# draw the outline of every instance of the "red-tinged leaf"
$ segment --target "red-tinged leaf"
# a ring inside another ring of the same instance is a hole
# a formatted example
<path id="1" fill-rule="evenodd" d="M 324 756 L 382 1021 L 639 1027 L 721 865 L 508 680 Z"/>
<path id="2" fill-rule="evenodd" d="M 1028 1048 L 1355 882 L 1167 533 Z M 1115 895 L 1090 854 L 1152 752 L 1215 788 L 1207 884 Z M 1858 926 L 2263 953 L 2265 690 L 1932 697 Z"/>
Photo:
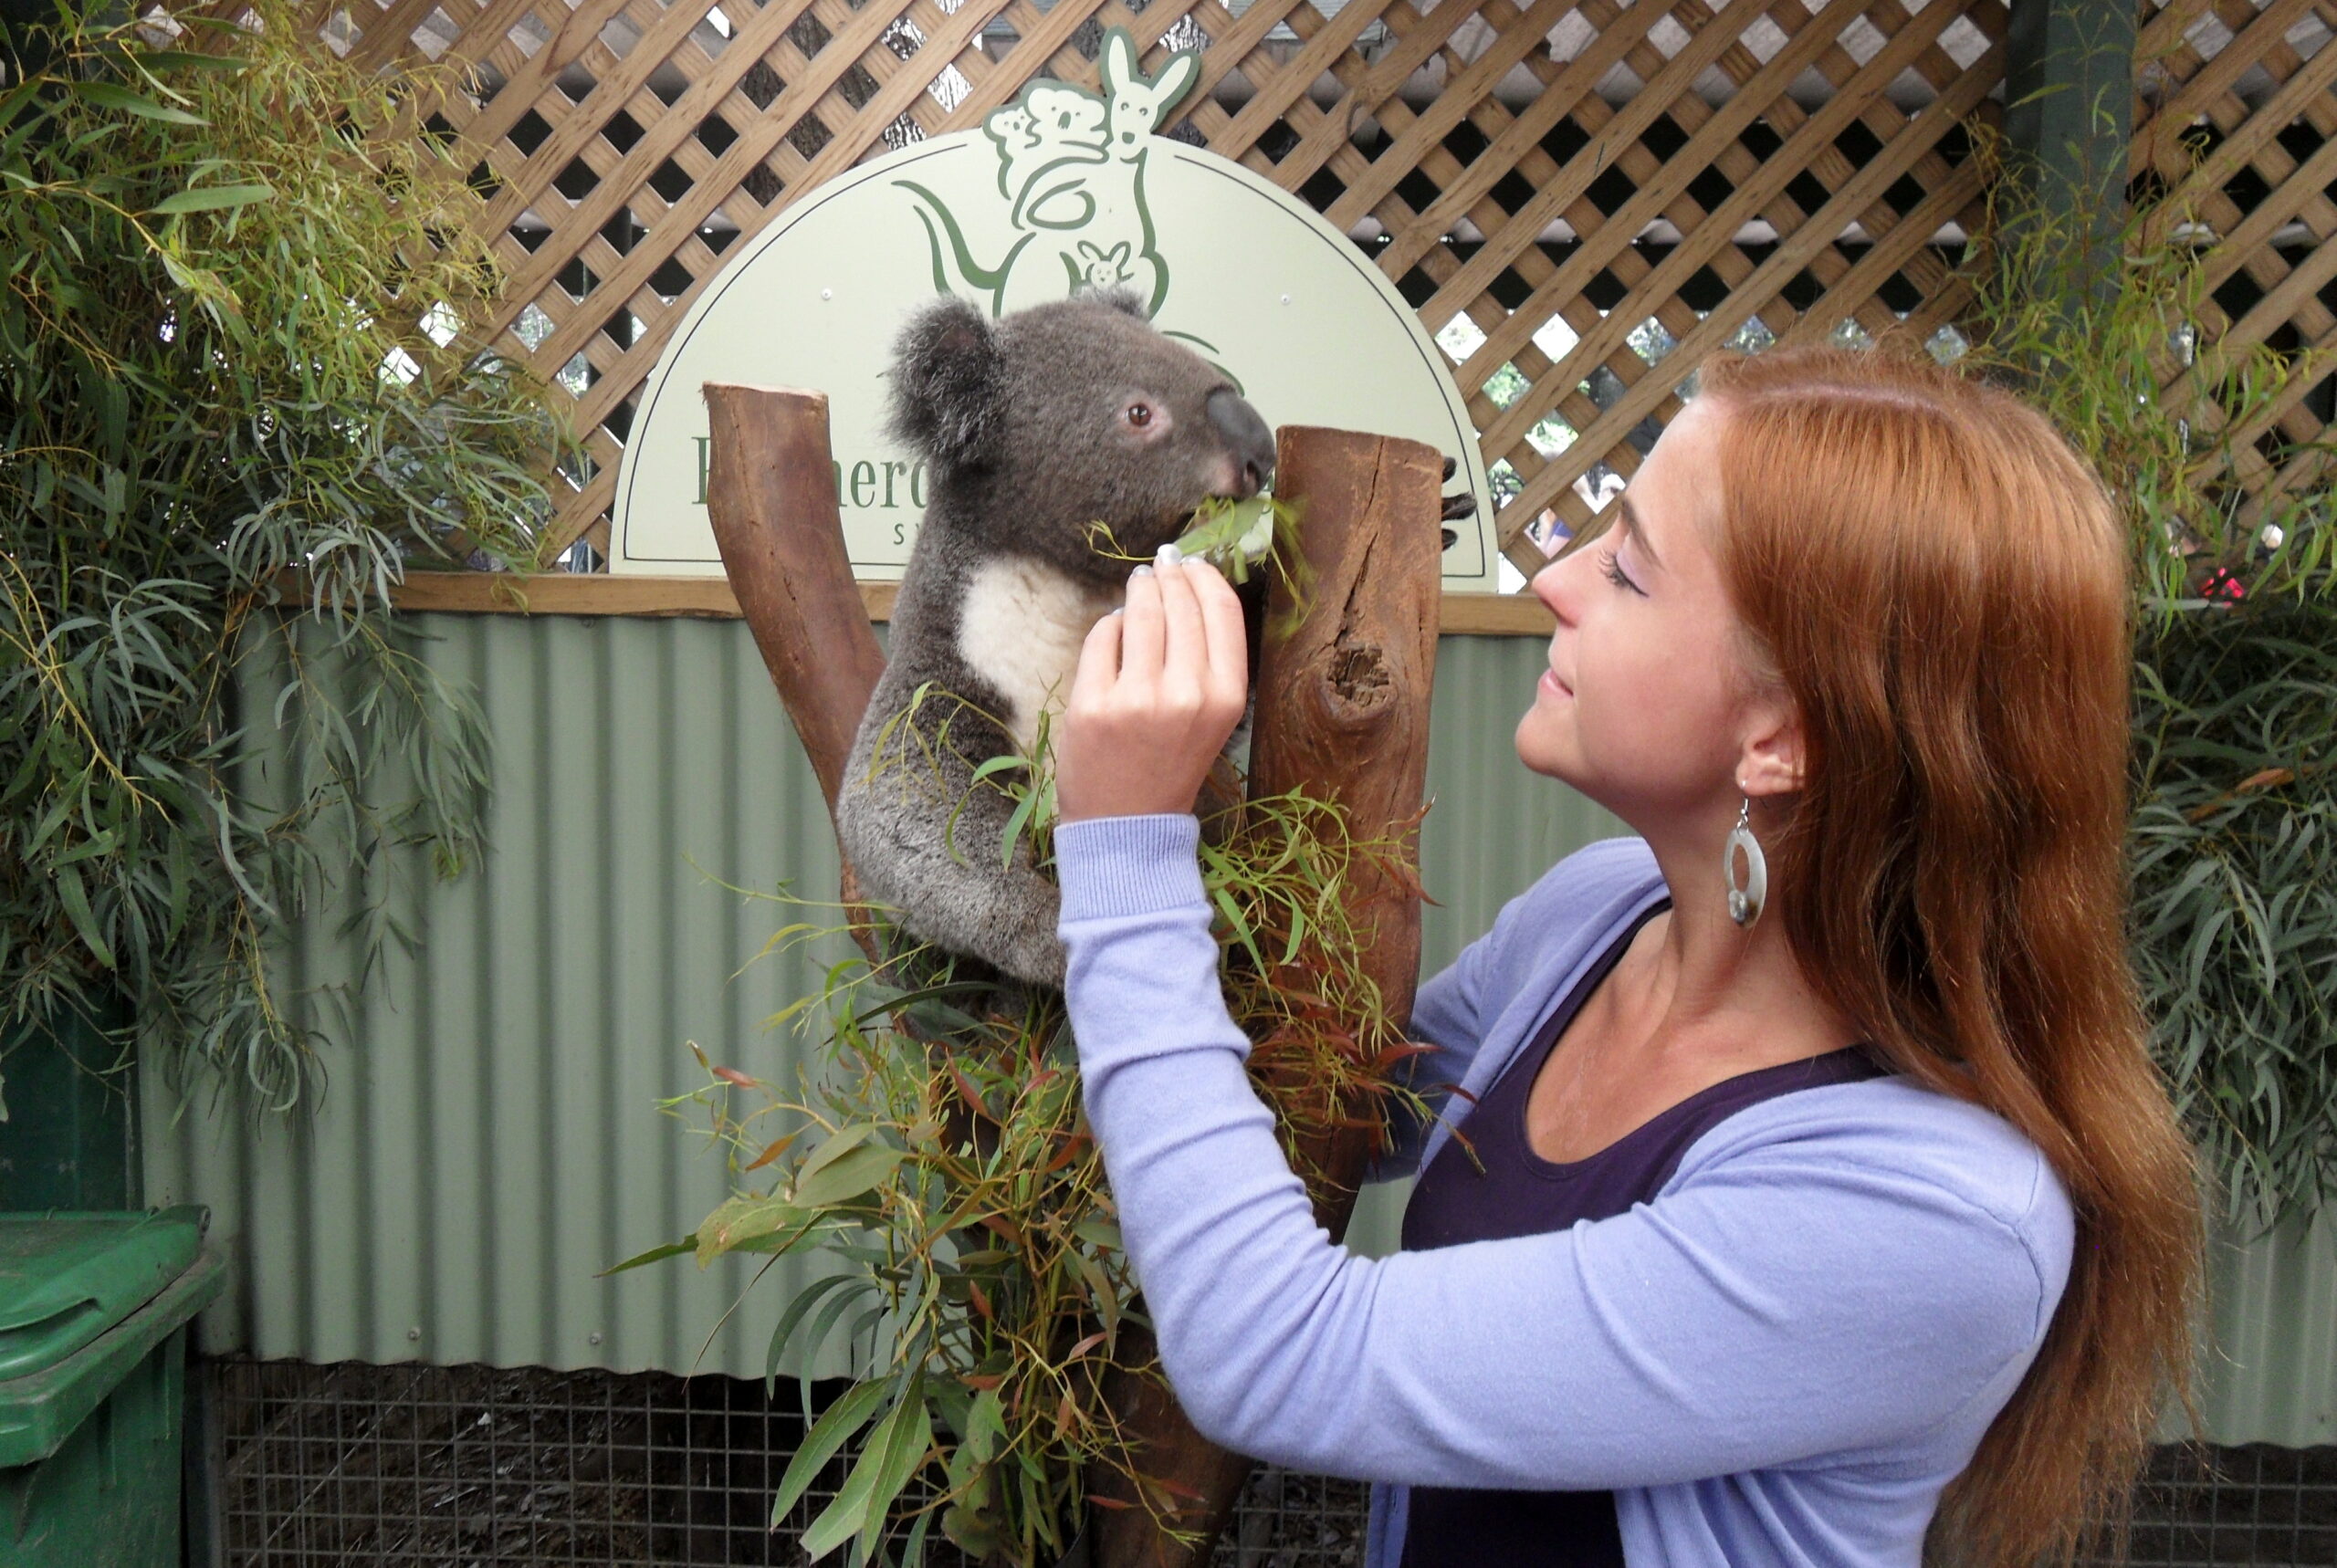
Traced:
<path id="1" fill-rule="evenodd" d="M 1066 1362 L 1076 1361 L 1106 1340 L 1106 1334 L 1101 1331 L 1088 1336 L 1071 1348 L 1064 1358 Z"/>
<path id="2" fill-rule="evenodd" d="M 1055 1414 L 1054 1436 L 1058 1441 L 1068 1435 L 1077 1424 L 1077 1411 L 1075 1404 L 1067 1391 L 1061 1397 Z"/>
<path id="3" fill-rule="evenodd" d="M 994 1311 L 986 1294 L 976 1281 L 969 1280 L 967 1285 L 970 1302 L 985 1321 L 994 1320 Z"/>
<path id="4" fill-rule="evenodd" d="M 994 1214 L 983 1216 L 980 1223 L 1018 1248 L 1024 1245 L 1025 1239 L 1022 1231 L 1011 1221 L 999 1215 Z"/>
<path id="5" fill-rule="evenodd" d="M 717 1067 L 712 1070 L 713 1076 L 739 1087 L 751 1088 L 758 1086 L 758 1081 L 749 1075 L 737 1069 L 727 1067 Z"/>
<path id="6" fill-rule="evenodd" d="M 802 1134 L 800 1129 L 795 1133 L 790 1134 L 774 1141 L 764 1149 L 744 1170 L 749 1172 L 763 1168 L 775 1161 Z"/>
<path id="7" fill-rule="evenodd" d="M 959 1380 L 967 1386 L 979 1392 L 997 1389 L 1005 1382 L 1004 1375 L 986 1375 L 968 1374 L 962 1375 Z"/>
<path id="8" fill-rule="evenodd" d="M 1076 1159 L 1093 1141 L 1085 1134 L 1078 1134 L 1064 1139 L 1059 1151 L 1043 1168 L 1043 1174 L 1053 1174 L 1065 1168 Z"/>
<path id="9" fill-rule="evenodd" d="M 986 1105 L 980 1091 L 957 1063 L 951 1061 L 947 1069 L 963 1101 L 971 1111 L 994 1124 L 998 1121 Z"/>
<path id="10" fill-rule="evenodd" d="M 1127 1500 L 1089 1493 L 1085 1500 L 1089 1506 L 1116 1511 L 1130 1510 L 1137 1505 Z"/>

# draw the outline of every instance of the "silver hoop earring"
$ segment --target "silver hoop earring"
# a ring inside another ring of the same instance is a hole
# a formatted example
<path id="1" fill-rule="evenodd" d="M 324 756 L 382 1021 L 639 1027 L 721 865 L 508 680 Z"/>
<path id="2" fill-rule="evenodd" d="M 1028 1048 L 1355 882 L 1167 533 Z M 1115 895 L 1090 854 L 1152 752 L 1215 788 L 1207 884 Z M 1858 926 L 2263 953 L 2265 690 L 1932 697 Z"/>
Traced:
<path id="1" fill-rule="evenodd" d="M 1764 852 L 1750 826 L 1748 797 L 1742 805 L 1737 821 L 1727 836 L 1724 851 L 1724 876 L 1727 890 L 1727 908 L 1732 920 L 1741 927 L 1750 928 L 1763 913 L 1766 893 L 1766 869 Z M 1741 887 L 1737 882 L 1736 861 L 1741 851 L 1745 862 L 1745 882 Z"/>

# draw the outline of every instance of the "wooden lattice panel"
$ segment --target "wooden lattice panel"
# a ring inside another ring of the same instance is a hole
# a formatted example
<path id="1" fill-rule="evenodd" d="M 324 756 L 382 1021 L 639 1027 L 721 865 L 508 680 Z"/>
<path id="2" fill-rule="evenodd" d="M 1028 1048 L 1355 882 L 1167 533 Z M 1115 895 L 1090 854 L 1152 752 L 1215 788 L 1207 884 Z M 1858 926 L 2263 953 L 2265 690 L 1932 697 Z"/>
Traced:
<path id="1" fill-rule="evenodd" d="M 607 542 L 607 511 L 634 400 L 674 329 L 728 251 L 826 178 L 911 140 L 969 127 L 1043 75 L 1093 86 L 1103 27 L 1128 27 L 1153 70 L 1169 48 L 1202 48 L 1202 80 L 1166 130 L 1237 160 L 1307 200 L 1376 256 L 1451 354 L 1499 492 L 1504 550 L 1530 571 L 1556 525 L 1578 529 L 1640 459 L 1698 359 L 1726 343 L 1846 336 L 1934 338 L 1965 300 L 1950 267 L 1983 195 L 1966 121 L 1996 117 L 2006 18 L 2004 0 L 1060 0 L 1044 9 L 1028 0 L 388 0 L 333 13 L 335 41 L 364 58 L 418 53 L 472 66 L 475 90 L 439 106 L 439 125 L 461 132 L 488 199 L 484 221 L 513 278 L 495 335 L 574 393 L 592 462 L 555 518 L 555 539 Z"/>
<path id="2" fill-rule="evenodd" d="M 2133 176 L 2165 191 L 2169 213 L 2189 214 L 2213 235 L 2206 258 L 2211 299 L 2199 328 L 2207 341 L 2337 356 L 2337 5 L 2326 0 L 2147 0 L 2136 51 L 2139 90 L 2131 166 Z M 2337 374 L 2295 377 L 2258 428 L 2234 432 L 2246 481 L 2258 503 L 2326 482 L 2329 441 L 2337 432 Z"/>

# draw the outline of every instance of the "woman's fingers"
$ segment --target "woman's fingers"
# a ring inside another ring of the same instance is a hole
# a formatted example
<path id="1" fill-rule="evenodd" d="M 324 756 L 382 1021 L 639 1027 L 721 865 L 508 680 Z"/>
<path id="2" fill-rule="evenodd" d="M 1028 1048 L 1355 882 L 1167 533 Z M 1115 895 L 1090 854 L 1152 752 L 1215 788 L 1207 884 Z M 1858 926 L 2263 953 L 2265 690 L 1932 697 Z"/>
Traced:
<path id="1" fill-rule="evenodd" d="M 1246 650 L 1239 601 L 1213 567 L 1197 564 L 1159 566 L 1130 580 L 1124 612 L 1105 617 L 1087 633 L 1074 674 L 1055 748 L 1057 802 L 1064 821 L 1099 815 L 1190 811 L 1200 785 L 1241 714 L 1246 689 Z"/>
<path id="2" fill-rule="evenodd" d="M 1127 622 L 1121 633 L 1119 675 L 1122 683 L 1130 683 L 1149 691 L 1159 679 L 1165 634 L 1158 571 L 1140 568 L 1128 580 L 1123 622 Z"/>
<path id="3" fill-rule="evenodd" d="M 1221 709 L 1230 703 L 1237 714 L 1248 698 L 1247 636 L 1242 603 L 1230 583 L 1211 566 L 1203 562 L 1191 578 L 1200 609 L 1209 655 L 1208 697 Z"/>
<path id="4" fill-rule="evenodd" d="M 1200 601 L 1195 590 L 1195 577 L 1207 567 L 1183 564 L 1156 568 L 1154 575 L 1161 601 L 1164 640 L 1161 680 L 1163 695 L 1180 703 L 1198 706 L 1205 687 L 1210 653 Z"/>
<path id="5" fill-rule="evenodd" d="M 1115 685 L 1120 668 L 1122 638 L 1126 621 L 1125 612 L 1114 612 L 1099 619 L 1084 641 L 1067 699 L 1068 703 L 1091 708 L 1100 702 Z"/>

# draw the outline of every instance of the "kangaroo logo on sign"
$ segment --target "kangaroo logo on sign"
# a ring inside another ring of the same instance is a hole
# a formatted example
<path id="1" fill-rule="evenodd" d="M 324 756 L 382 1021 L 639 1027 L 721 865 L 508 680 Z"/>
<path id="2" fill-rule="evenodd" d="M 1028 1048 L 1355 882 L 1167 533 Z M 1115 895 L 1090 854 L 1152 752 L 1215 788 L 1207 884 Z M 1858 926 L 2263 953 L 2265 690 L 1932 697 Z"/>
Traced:
<path id="1" fill-rule="evenodd" d="M 894 182 L 917 198 L 931 240 L 935 287 L 985 299 L 994 316 L 1084 289 L 1125 287 L 1135 290 L 1156 316 L 1168 290 L 1169 267 L 1159 252 L 1144 188 L 1153 130 L 1200 76 L 1200 56 L 1176 53 L 1156 79 L 1143 76 L 1127 32 L 1115 28 L 1106 37 L 1100 70 L 1107 97 L 1049 80 L 1034 83 L 1017 104 L 994 111 L 984 120 L 983 132 L 998 149 L 998 193 L 1010 204 L 1009 221 L 1018 236 L 996 267 L 977 263 L 949 202 L 909 178 Z"/>
<path id="2" fill-rule="evenodd" d="M 1497 591 L 1492 499 L 1465 403 L 1420 319 L 1357 247 L 1305 204 L 1234 162 L 1152 133 L 1200 77 L 1200 56 L 1179 52 L 1148 78 L 1126 30 L 1107 32 L 1099 66 L 1104 93 L 1042 79 L 973 131 L 929 140 L 863 165 L 812 192 L 727 263 L 685 318 L 645 388 L 618 479 L 612 571 L 719 575 L 721 569 L 705 514 L 707 423 L 699 387 L 707 380 L 815 388 L 828 392 L 839 497 L 851 562 L 863 579 L 896 579 L 906 563 L 925 500 L 923 469 L 886 438 L 884 376 L 901 322 L 936 291 L 960 295 L 997 315 L 1093 287 L 1129 287 L 1146 301 L 1156 326 L 1219 364 L 1269 421 L 1381 432 L 1426 442 L 1452 458 L 1478 504 L 1443 559 L 1448 591 Z"/>

